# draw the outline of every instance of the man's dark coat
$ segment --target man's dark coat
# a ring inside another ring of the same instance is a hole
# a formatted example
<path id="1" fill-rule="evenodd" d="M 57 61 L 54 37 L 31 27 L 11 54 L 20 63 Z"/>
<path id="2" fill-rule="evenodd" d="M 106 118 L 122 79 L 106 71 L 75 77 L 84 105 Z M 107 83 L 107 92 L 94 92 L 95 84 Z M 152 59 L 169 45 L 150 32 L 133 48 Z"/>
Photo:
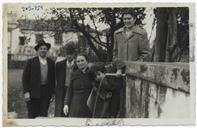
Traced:
<path id="1" fill-rule="evenodd" d="M 55 72 L 56 80 L 56 89 L 55 87 L 56 92 L 55 105 L 55 115 L 56 117 L 60 117 L 64 116 L 63 111 L 64 101 L 66 89 L 67 89 L 65 85 L 66 69 L 66 59 L 62 61 L 56 63 L 56 74 Z"/>
<path id="2" fill-rule="evenodd" d="M 41 90 L 40 86 L 41 78 L 40 62 L 38 57 L 35 57 L 27 61 L 27 63 L 23 73 L 23 79 L 22 77 L 23 85 L 23 91 L 24 93 L 29 92 L 31 98 L 40 98 L 40 94 Z M 47 86 L 48 86 L 46 91 L 48 96 L 50 97 L 54 92 L 55 82 L 55 74 L 54 63 L 51 59 L 47 58 L 48 70 L 47 82 Z"/>

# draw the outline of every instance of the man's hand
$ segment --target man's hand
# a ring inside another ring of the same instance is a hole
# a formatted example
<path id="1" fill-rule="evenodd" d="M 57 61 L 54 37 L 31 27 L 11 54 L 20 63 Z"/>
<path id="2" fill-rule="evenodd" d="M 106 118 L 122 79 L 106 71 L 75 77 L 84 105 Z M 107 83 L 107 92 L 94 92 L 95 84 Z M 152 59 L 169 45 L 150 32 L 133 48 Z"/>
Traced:
<path id="1" fill-rule="evenodd" d="M 31 101 L 30 100 L 30 94 L 31 93 L 27 92 L 24 94 L 24 98 L 25 102 Z"/>
<path id="2" fill-rule="evenodd" d="M 51 102 L 55 101 L 55 94 L 52 94 L 50 101 Z"/>
<path id="3" fill-rule="evenodd" d="M 63 111 L 66 116 L 68 113 L 68 109 L 69 111 L 68 105 L 64 105 Z"/>

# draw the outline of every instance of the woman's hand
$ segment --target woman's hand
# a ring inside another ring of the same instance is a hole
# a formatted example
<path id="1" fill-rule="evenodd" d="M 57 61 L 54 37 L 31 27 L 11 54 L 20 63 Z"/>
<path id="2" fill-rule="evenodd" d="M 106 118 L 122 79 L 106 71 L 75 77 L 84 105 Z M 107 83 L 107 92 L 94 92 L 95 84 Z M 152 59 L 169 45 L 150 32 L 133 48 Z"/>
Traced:
<path id="1" fill-rule="evenodd" d="M 63 111 L 66 116 L 68 113 L 68 109 L 69 111 L 68 105 L 64 105 Z"/>

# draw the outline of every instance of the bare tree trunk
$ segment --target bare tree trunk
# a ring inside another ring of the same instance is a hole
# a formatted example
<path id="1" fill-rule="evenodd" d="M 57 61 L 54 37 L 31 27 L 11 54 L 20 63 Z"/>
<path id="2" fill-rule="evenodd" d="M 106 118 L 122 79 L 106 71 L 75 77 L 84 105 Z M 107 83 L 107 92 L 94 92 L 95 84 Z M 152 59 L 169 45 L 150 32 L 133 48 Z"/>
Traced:
<path id="1" fill-rule="evenodd" d="M 165 62 L 171 62 L 173 61 L 173 57 L 172 57 L 177 45 L 177 22 L 176 9 L 168 9 L 169 11 L 168 27 L 168 32 L 166 50 Z"/>
<path id="2" fill-rule="evenodd" d="M 163 62 L 165 61 L 166 45 L 167 40 L 168 24 L 168 13 L 166 8 L 157 8 L 156 13 L 157 23 L 156 32 L 156 36 L 155 43 L 154 60 L 152 61 L 159 62 Z"/>

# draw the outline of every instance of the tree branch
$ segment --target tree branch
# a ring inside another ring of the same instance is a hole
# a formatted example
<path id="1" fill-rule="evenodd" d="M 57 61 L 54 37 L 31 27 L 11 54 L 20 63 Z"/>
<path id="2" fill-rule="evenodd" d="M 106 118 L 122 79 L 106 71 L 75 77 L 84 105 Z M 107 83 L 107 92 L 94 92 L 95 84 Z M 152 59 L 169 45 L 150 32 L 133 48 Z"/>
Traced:
<path id="1" fill-rule="evenodd" d="M 90 15 L 92 18 L 91 17 L 93 24 L 94 25 L 97 36 L 98 40 L 101 42 L 102 42 L 100 38 L 97 26 L 96 26 L 94 18 L 92 14 Z"/>

